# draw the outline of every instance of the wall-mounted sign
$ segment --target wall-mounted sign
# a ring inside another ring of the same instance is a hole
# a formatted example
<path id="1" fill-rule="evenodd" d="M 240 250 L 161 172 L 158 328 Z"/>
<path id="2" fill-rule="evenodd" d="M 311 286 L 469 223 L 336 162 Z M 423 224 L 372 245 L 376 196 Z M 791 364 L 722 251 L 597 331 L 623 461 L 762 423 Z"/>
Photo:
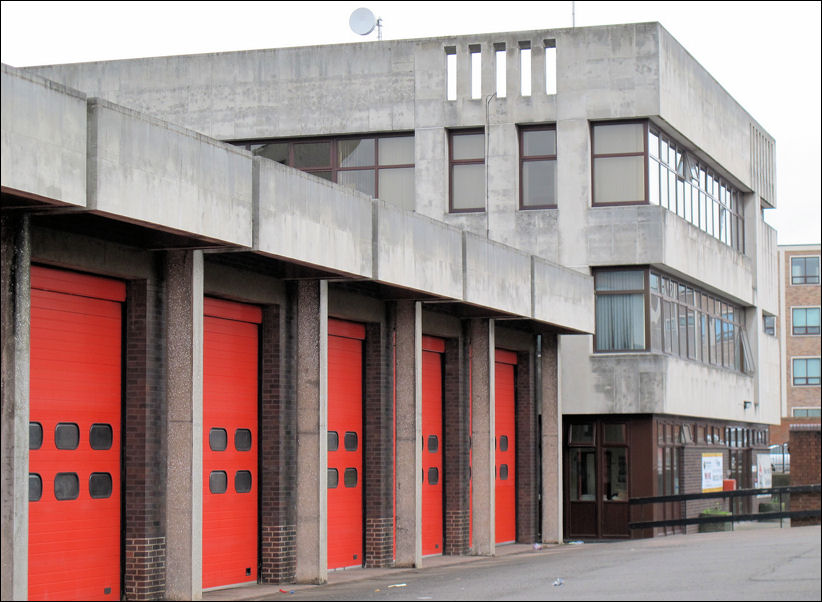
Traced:
<path id="1" fill-rule="evenodd" d="M 723 490 L 723 453 L 702 453 L 702 492 L 714 492 Z"/>
<path id="2" fill-rule="evenodd" d="M 772 488 L 772 468 L 769 454 L 757 454 L 756 456 L 757 462 L 756 471 L 756 480 L 754 484 L 754 488 Z"/>

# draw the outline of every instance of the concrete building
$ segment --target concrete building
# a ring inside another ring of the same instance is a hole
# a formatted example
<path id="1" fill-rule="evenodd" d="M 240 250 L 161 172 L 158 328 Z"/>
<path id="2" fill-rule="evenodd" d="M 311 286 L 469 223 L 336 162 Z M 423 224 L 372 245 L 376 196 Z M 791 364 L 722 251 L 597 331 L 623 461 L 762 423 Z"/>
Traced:
<path id="1" fill-rule="evenodd" d="M 778 423 L 778 340 L 763 333 L 763 315 L 778 315 L 776 233 L 762 221 L 761 210 L 775 206 L 773 139 L 658 23 L 650 23 L 157 58 L 2 70 L 3 598 L 197 599 L 205 589 L 249 582 L 324 582 L 330 569 L 422 565 L 430 554 L 492 554 L 505 543 L 656 535 L 628 529 L 628 497 L 705 489 L 701 461 L 710 456 L 718 472 L 751 486 L 757 451 L 768 443 L 768 425 Z M 681 507 L 671 504 L 654 515 L 679 516 Z"/>
<path id="2" fill-rule="evenodd" d="M 789 424 L 820 423 L 820 356 L 822 356 L 820 340 L 820 298 L 822 294 L 819 271 L 820 245 L 782 245 L 778 246 L 779 262 L 780 308 L 778 325 L 775 317 L 765 316 L 765 332 L 780 339 L 781 424 L 771 428 L 771 444 L 783 444 L 789 441 Z"/>

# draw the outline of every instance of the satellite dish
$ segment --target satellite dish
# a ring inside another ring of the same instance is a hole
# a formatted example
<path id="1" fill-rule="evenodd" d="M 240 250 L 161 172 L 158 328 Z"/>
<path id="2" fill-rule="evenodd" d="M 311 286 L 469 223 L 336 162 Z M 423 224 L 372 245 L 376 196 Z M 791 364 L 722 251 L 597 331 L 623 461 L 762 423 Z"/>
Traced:
<path id="1" fill-rule="evenodd" d="M 356 33 L 363 36 L 371 33 L 377 24 L 377 20 L 372 12 L 367 8 L 358 8 L 352 12 L 349 21 L 350 28 Z"/>

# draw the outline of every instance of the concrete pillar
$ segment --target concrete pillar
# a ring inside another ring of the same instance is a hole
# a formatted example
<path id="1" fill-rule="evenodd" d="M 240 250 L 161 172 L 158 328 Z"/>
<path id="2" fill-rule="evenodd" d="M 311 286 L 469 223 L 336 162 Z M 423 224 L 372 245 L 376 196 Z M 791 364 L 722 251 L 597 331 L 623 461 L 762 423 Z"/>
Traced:
<path id="1" fill-rule="evenodd" d="M 297 513 L 296 546 L 296 578 L 298 582 L 319 584 L 327 582 L 327 431 L 328 313 L 328 287 L 326 281 L 302 281 L 297 283 L 292 307 L 296 329 L 293 360 L 296 364 L 297 448 Z"/>
<path id="2" fill-rule="evenodd" d="M 166 389 L 168 425 L 166 519 L 167 553 L 166 598 L 174 600 L 202 599 L 202 579 L 203 393 L 203 251 L 174 251 L 167 254 L 165 267 L 166 297 L 166 353 L 168 369 Z"/>
<path id="3" fill-rule="evenodd" d="M 541 405 L 542 425 L 542 518 L 542 541 L 546 543 L 561 543 L 563 539 L 562 516 L 563 508 L 562 447 L 562 410 L 559 396 L 558 367 L 558 336 L 554 334 L 542 334 L 541 339 L 540 357 L 538 357 L 540 372 L 539 393 Z"/>
<path id="4" fill-rule="evenodd" d="M 479 555 L 495 555 L 495 458 L 494 447 L 495 425 L 495 346 L 494 321 L 487 319 L 471 319 L 469 327 L 471 349 L 472 433 L 472 493 L 473 553 Z"/>
<path id="5" fill-rule="evenodd" d="M 421 303 L 409 301 L 397 302 L 396 319 L 396 384 L 397 426 L 396 457 L 397 535 L 396 566 L 409 567 L 420 567 L 422 559 L 421 538 L 422 499 L 421 488 L 422 454 L 422 344 L 422 320 Z"/>
<path id="6" fill-rule="evenodd" d="M 0 303 L 2 314 L 2 428 L 1 459 L 2 482 L 0 497 L 2 504 L 2 542 L 0 566 L 0 600 L 26 600 L 28 596 L 28 459 L 30 307 L 30 268 L 31 248 L 28 216 L 2 215 L 2 246 L 0 280 L 2 288 Z"/>

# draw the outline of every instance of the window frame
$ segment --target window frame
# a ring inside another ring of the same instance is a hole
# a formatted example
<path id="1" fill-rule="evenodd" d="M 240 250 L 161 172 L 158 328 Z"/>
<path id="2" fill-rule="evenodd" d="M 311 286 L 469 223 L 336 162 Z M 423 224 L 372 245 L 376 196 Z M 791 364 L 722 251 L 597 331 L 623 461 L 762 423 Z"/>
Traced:
<path id="1" fill-rule="evenodd" d="M 816 325 L 816 332 L 809 332 L 808 328 L 814 328 L 807 325 L 807 314 L 808 310 L 817 310 L 817 322 L 822 316 L 820 310 L 820 306 L 791 306 L 791 336 L 812 337 L 816 337 L 820 336 L 820 325 Z M 805 312 L 806 320 L 805 319 L 806 325 L 803 327 L 806 332 L 797 332 L 797 327 L 795 323 L 795 315 L 798 310 Z"/>
<path id="2" fill-rule="evenodd" d="M 534 205 L 524 205 L 524 180 L 523 178 L 524 164 L 529 162 L 548 161 L 553 161 L 555 165 L 555 173 L 558 177 L 557 161 L 558 153 L 558 141 L 556 137 L 557 128 L 555 124 L 541 124 L 537 125 L 522 125 L 518 127 L 519 165 L 519 210 L 530 210 L 553 209 L 558 208 L 557 198 L 558 194 L 557 180 L 555 179 L 554 204 Z M 555 151 L 553 155 L 532 155 L 526 156 L 524 152 L 524 134 L 533 131 L 553 131 L 555 135 Z"/>
<path id="3" fill-rule="evenodd" d="M 791 409 L 791 416 L 794 418 L 798 417 L 807 418 L 818 418 L 822 412 L 822 408 L 818 407 L 795 407 Z M 797 414 L 796 411 L 800 411 L 807 412 L 804 414 Z M 815 412 L 814 414 L 810 414 L 809 412 Z"/>
<path id="4" fill-rule="evenodd" d="M 820 278 L 819 274 L 820 270 L 820 255 L 790 255 L 790 286 L 806 286 L 808 285 L 815 286 L 820 286 Z M 807 270 L 803 270 L 803 276 L 801 276 L 802 281 L 796 281 L 793 272 L 794 260 L 800 259 L 806 262 L 810 259 L 815 259 L 817 264 L 817 276 L 815 281 L 808 281 Z"/>
<path id="5" fill-rule="evenodd" d="M 809 378 L 807 375 L 807 366 L 809 361 L 815 360 L 820 363 L 820 367 L 822 370 L 822 359 L 818 356 L 795 356 L 791 358 L 791 386 L 796 387 L 820 387 L 820 382 L 812 383 L 804 382 L 806 383 L 797 383 L 797 378 L 795 374 L 796 361 L 802 361 L 806 362 L 806 375 L 803 380 L 807 381 Z"/>
<path id="6" fill-rule="evenodd" d="M 448 130 L 448 212 L 453 214 L 470 213 L 483 213 L 487 212 L 486 199 L 487 197 L 486 182 L 483 182 L 484 195 L 482 201 L 482 207 L 476 208 L 454 208 L 453 200 L 454 196 L 454 166 L 465 165 L 481 165 L 487 170 L 485 151 L 485 146 L 487 143 L 487 135 L 484 128 L 476 128 L 454 129 Z M 483 135 L 483 156 L 479 159 L 453 159 L 453 141 L 455 136 L 460 136 L 463 135 Z"/>
<path id="7" fill-rule="evenodd" d="M 594 308 L 595 318 L 595 326 L 593 338 L 593 349 L 595 354 L 620 353 L 641 353 L 648 352 L 650 348 L 650 299 L 649 268 L 644 266 L 640 267 L 628 266 L 622 267 L 612 267 L 601 269 L 597 269 L 594 273 L 594 284 L 595 304 Z M 597 339 L 596 316 L 596 306 L 600 295 L 624 295 L 627 294 L 643 294 L 644 322 L 644 332 L 645 344 L 643 349 L 620 349 L 598 350 Z M 616 271 L 626 271 L 643 272 L 643 289 L 630 289 L 615 291 L 596 291 L 596 274 Z"/>
<path id="8" fill-rule="evenodd" d="M 645 119 L 635 120 L 596 121 L 590 122 L 591 172 L 591 207 L 612 207 L 640 205 L 649 204 L 649 163 L 648 140 L 649 120 Z M 597 202 L 595 195 L 595 164 L 597 158 L 637 157 L 642 155 L 644 159 L 644 200 L 618 202 Z M 595 154 L 595 128 L 599 126 L 622 125 L 627 124 L 643 124 L 643 152 Z"/>

